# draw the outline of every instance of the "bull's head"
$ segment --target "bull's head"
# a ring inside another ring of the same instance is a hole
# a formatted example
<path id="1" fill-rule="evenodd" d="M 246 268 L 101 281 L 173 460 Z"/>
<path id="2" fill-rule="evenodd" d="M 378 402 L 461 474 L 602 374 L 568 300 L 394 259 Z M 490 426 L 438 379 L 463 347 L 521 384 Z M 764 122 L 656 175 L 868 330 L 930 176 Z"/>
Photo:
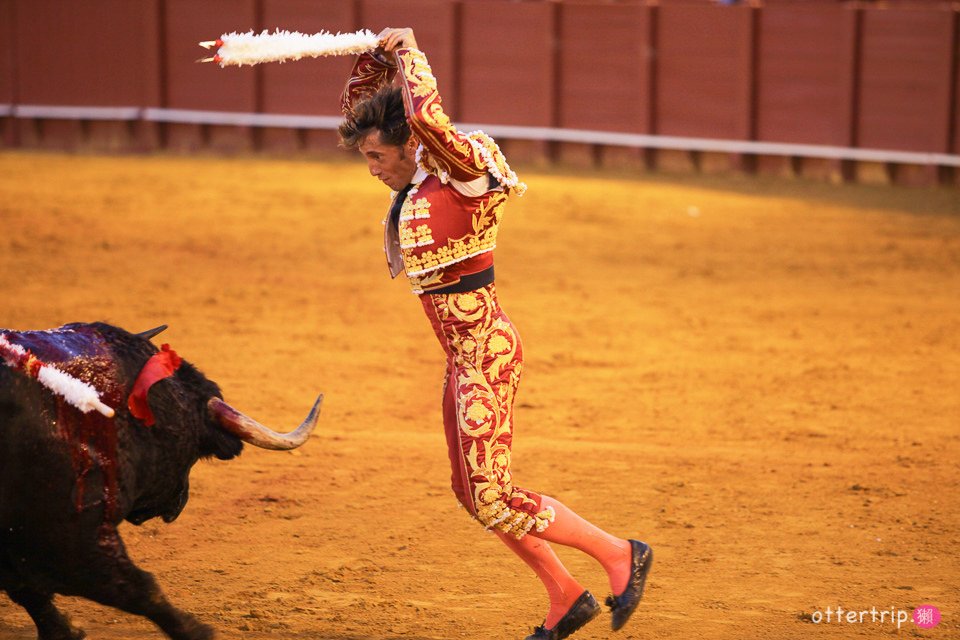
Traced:
<path id="1" fill-rule="evenodd" d="M 171 471 L 170 467 L 177 469 L 175 484 L 146 490 L 136 501 L 126 519 L 137 525 L 157 515 L 170 522 L 177 518 L 187 502 L 189 491 L 189 471 L 198 458 L 214 457 L 226 461 L 240 454 L 243 441 L 257 447 L 275 450 L 291 450 L 304 444 L 318 423 L 323 394 L 319 395 L 304 421 L 293 431 L 286 433 L 275 432 L 223 401 L 219 387 L 188 362 L 184 360 L 171 383 L 156 384 L 156 392 L 151 391 L 151 407 L 156 416 L 157 427 L 168 436 L 180 441 L 176 449 L 180 451 L 196 451 L 194 456 L 171 455 L 169 461 L 161 461 Z M 167 327 L 163 326 L 135 336 L 148 340 Z M 184 430 L 176 426 L 185 422 L 202 425 L 198 431 Z"/>

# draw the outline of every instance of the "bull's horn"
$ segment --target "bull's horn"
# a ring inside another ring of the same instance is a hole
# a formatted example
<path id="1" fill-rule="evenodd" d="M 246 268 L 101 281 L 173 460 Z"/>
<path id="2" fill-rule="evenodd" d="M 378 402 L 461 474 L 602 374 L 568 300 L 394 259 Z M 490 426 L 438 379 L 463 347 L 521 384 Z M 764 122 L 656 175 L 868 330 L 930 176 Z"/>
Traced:
<path id="1" fill-rule="evenodd" d="M 208 411 L 213 418 L 223 429 L 250 444 L 261 448 L 277 450 L 288 450 L 296 448 L 304 444 L 315 427 L 317 423 L 324 394 L 320 394 L 307 417 L 297 429 L 289 433 L 281 434 L 273 431 L 238 411 L 219 398 L 213 397 L 207 402 Z"/>
<path id="2" fill-rule="evenodd" d="M 144 338 L 149 340 L 162 332 L 169 327 L 166 325 L 161 325 L 155 328 L 136 334 L 136 336 Z"/>

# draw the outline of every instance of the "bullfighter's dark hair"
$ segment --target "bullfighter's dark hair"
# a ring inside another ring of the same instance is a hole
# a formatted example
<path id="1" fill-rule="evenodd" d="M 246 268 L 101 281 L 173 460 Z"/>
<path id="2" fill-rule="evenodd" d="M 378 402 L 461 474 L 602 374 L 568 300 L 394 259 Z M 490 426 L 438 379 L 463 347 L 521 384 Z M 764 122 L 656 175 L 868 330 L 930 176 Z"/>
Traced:
<path id="1" fill-rule="evenodd" d="M 355 104 L 344 121 L 339 127 L 340 145 L 347 149 L 356 149 L 374 130 L 378 130 L 383 143 L 402 147 L 412 133 L 406 119 L 401 88 L 388 86 L 380 89 L 371 96 Z"/>

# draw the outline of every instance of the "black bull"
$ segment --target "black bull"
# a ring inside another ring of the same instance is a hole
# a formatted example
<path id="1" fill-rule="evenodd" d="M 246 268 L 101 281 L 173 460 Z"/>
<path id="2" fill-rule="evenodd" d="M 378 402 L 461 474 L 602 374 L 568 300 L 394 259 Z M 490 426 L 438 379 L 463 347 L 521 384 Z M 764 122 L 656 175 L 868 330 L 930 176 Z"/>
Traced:
<path id="1" fill-rule="evenodd" d="M 317 422 L 321 396 L 302 425 L 292 433 L 278 435 L 223 403 L 220 388 L 185 360 L 172 376 L 151 386 L 147 400 L 157 422 L 149 427 L 129 413 L 126 402 L 138 373 L 157 350 L 148 339 L 156 333 L 133 334 L 107 324 L 72 324 L 50 332 L 0 332 L 7 343 L 97 389 L 103 402 L 116 411 L 112 419 L 95 412 L 83 413 L 0 357 L 0 588 L 27 611 L 36 624 L 40 640 L 75 640 L 85 636 L 53 604 L 54 594 L 80 596 L 150 619 L 173 639 L 194 640 L 213 637 L 212 629 L 169 603 L 151 575 L 135 566 L 128 556 L 116 527 L 124 520 L 137 524 L 158 516 L 169 522 L 178 517 L 188 498 L 188 472 L 199 459 L 213 457 L 228 460 L 240 454 L 244 441 L 267 448 L 290 449 L 304 443 Z"/>

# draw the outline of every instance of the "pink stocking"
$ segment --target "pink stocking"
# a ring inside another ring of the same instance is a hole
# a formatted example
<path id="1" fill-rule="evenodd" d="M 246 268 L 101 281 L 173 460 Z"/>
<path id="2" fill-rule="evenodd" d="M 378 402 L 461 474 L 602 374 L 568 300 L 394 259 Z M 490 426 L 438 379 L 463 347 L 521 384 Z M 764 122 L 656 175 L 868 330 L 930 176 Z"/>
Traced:
<path id="1" fill-rule="evenodd" d="M 546 588 L 550 601 L 550 608 L 543 626 L 552 629 L 585 590 L 569 573 L 546 541 L 527 535 L 518 541 L 513 535 L 495 531 L 499 538 L 535 572 Z"/>
<path id="2" fill-rule="evenodd" d="M 556 515 L 555 520 L 542 532 L 530 531 L 527 537 L 533 536 L 551 542 L 576 548 L 597 560 L 607 572 L 612 592 L 618 595 L 625 590 L 629 580 L 631 565 L 631 547 L 629 541 L 611 535 L 582 518 L 560 502 L 548 496 L 542 496 L 541 508 L 553 507 Z"/>

